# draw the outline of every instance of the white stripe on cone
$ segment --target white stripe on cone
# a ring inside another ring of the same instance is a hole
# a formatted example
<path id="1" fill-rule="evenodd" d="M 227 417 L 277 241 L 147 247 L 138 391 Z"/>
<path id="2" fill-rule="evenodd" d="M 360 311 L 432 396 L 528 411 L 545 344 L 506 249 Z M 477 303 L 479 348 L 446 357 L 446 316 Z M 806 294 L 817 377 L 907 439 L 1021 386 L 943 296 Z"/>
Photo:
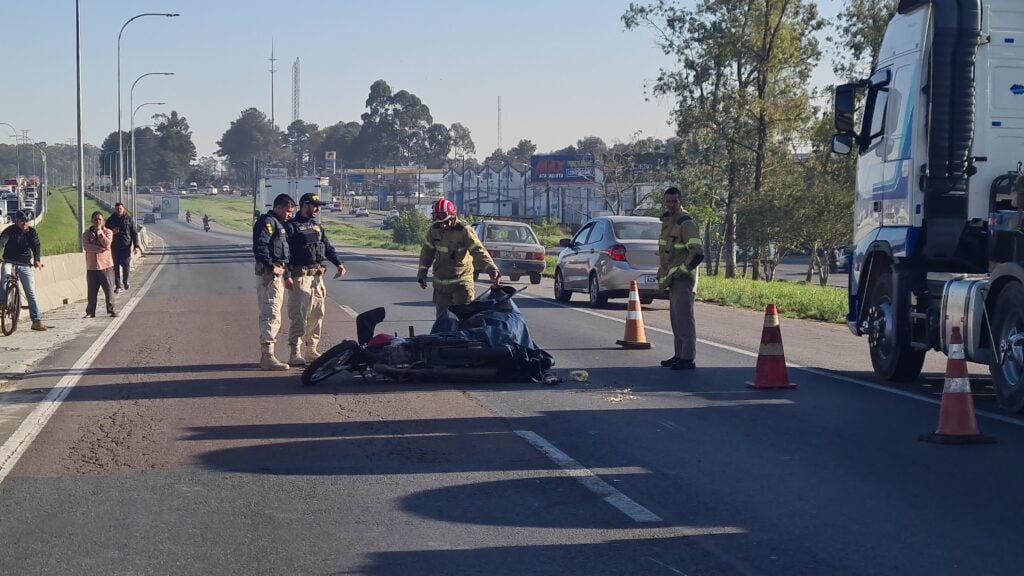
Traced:
<path id="1" fill-rule="evenodd" d="M 947 378 L 944 385 L 944 393 L 970 393 L 971 390 L 969 378 L 958 377 L 960 378 Z"/>
<path id="2" fill-rule="evenodd" d="M 627 311 L 627 320 L 640 320 L 641 316 L 641 312 L 637 311 L 629 310 L 631 311 Z"/>

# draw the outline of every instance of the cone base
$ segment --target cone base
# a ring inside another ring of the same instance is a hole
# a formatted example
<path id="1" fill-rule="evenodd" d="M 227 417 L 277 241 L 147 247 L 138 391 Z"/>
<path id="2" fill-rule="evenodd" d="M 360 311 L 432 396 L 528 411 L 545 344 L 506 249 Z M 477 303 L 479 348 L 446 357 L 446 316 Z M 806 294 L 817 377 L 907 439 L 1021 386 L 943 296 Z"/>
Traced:
<path id="1" fill-rule="evenodd" d="M 629 349 L 633 350 L 640 349 L 649 349 L 653 348 L 653 344 L 646 342 L 633 342 L 618 340 L 616 344 L 625 349 Z"/>
<path id="2" fill-rule="evenodd" d="M 973 435 L 956 435 L 932 433 L 923 434 L 918 437 L 920 441 L 937 444 L 952 445 L 990 444 L 998 442 L 994 437 L 981 434 Z"/>
<path id="3" fill-rule="evenodd" d="M 745 382 L 747 387 L 753 389 L 790 389 L 798 387 L 796 384 L 789 383 L 785 383 L 772 385 L 758 384 L 754 382 L 749 381 Z"/>

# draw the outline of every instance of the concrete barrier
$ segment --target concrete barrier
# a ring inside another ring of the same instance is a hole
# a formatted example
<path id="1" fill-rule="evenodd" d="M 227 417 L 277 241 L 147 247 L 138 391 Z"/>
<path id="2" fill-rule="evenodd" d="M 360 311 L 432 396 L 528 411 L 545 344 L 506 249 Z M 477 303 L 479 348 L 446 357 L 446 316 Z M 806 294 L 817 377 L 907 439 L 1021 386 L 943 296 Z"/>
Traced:
<path id="1" fill-rule="evenodd" d="M 80 253 L 73 253 L 43 257 L 44 268 L 35 270 L 34 275 L 37 300 L 41 311 L 47 311 L 57 309 L 67 303 L 85 300 L 87 296 L 85 256 Z M 28 304 L 23 299 L 23 305 Z"/>

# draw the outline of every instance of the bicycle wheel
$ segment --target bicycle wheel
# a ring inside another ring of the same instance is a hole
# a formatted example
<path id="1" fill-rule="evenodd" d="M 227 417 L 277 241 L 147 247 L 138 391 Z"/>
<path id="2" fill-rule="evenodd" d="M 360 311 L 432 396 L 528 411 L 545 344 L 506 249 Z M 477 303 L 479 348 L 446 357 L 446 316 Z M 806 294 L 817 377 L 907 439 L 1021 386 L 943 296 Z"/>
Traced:
<path id="1" fill-rule="evenodd" d="M 355 356 L 360 348 L 357 343 L 350 341 L 344 341 L 327 351 L 308 366 L 301 375 L 301 381 L 304 386 L 313 386 L 344 370 L 348 370 L 354 364 Z"/>
<path id="2" fill-rule="evenodd" d="M 8 283 L 6 291 L 3 314 L 0 314 L 0 331 L 6 336 L 10 335 L 16 330 L 21 310 L 20 287 L 16 280 Z"/>

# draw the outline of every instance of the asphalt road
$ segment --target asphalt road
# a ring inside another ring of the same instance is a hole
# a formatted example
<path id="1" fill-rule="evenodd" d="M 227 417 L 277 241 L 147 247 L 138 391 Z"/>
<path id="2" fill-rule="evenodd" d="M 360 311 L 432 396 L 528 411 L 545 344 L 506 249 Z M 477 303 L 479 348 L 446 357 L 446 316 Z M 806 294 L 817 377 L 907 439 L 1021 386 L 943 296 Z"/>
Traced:
<path id="1" fill-rule="evenodd" d="M 91 336 L 78 347 L 103 346 L 89 366 L 75 371 L 72 350 L 56 351 L 50 369 L 29 376 L 33 387 L 44 391 L 72 373 L 78 381 L 0 485 L 0 572 L 15 574 L 633 574 L 700 575 L 1019 574 L 1024 553 L 1012 544 L 1024 531 L 1017 515 L 1024 505 L 1011 480 L 1024 472 L 1019 454 L 1024 438 L 1020 419 L 994 413 L 983 370 L 975 380 L 981 427 L 1001 442 L 988 446 L 944 447 L 916 441 L 937 423 L 942 358 L 930 358 L 921 382 L 896 388 L 871 381 L 863 343 L 838 326 L 782 320 L 788 360 L 811 369 L 790 368 L 798 389 L 782 392 L 749 391 L 761 323 L 761 314 L 702 305 L 698 311 L 698 371 L 679 373 L 656 367 L 671 351 L 665 302 L 644 309 L 651 351 L 618 351 L 625 312 L 620 300 L 603 311 L 552 302 L 548 280 L 517 298 L 536 342 L 556 357 L 559 374 L 585 368 L 590 380 L 547 387 L 537 384 L 407 385 L 368 383 L 343 375 L 313 390 L 300 387 L 297 374 L 256 371 L 258 353 L 251 257 L 245 237 L 160 221 L 150 228 L 166 242 L 157 268 L 132 282 L 142 292 L 115 331 Z M 351 312 L 386 304 L 388 332 L 428 331 L 433 313 L 428 294 L 415 285 L 415 256 L 361 248 L 347 256 L 348 278 L 330 283 L 325 345 L 355 336 Z M 40 395 L 22 393 L 5 401 L 38 402 Z"/>

